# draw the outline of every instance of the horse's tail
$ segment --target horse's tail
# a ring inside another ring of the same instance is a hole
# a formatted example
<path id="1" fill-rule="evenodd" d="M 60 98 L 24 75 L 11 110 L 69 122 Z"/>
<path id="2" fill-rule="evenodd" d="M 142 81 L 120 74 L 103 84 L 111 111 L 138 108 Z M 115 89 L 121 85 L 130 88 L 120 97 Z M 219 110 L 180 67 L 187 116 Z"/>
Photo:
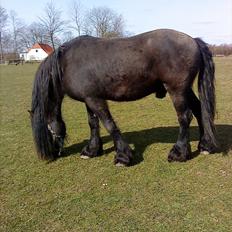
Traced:
<path id="1" fill-rule="evenodd" d="M 200 97 L 201 107 L 202 121 L 204 129 L 204 138 L 209 145 L 208 149 L 210 153 L 211 152 L 214 152 L 218 147 L 217 141 L 215 136 L 216 132 L 214 124 L 214 120 L 216 108 L 215 93 L 215 84 L 214 86 L 215 77 L 214 72 L 215 74 L 215 69 L 211 51 L 209 49 L 207 45 L 204 41 L 199 38 L 195 38 L 195 40 L 198 46 L 201 53 L 202 61 L 199 73 L 198 83 L 199 99 Z"/>
<path id="2" fill-rule="evenodd" d="M 38 155 L 41 159 L 51 160 L 55 158 L 55 155 L 53 151 L 52 137 L 48 130 L 48 121 L 49 117 L 54 110 L 57 104 L 58 99 L 60 99 L 61 79 L 61 71 L 59 63 L 59 59 L 58 54 L 59 54 L 56 50 L 44 60 L 40 65 L 36 73 L 34 83 L 32 94 L 31 117 L 31 122 L 33 135 Z"/>

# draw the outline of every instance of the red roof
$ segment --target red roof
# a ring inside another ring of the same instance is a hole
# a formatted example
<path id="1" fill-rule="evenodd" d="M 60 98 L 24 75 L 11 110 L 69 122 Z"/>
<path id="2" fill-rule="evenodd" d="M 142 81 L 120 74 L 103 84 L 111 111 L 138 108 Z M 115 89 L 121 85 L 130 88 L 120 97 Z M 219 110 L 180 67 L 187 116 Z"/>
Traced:
<path id="1" fill-rule="evenodd" d="M 53 48 L 47 44 L 37 43 L 33 45 L 29 50 L 30 51 L 32 49 L 43 49 L 48 55 L 53 52 Z"/>

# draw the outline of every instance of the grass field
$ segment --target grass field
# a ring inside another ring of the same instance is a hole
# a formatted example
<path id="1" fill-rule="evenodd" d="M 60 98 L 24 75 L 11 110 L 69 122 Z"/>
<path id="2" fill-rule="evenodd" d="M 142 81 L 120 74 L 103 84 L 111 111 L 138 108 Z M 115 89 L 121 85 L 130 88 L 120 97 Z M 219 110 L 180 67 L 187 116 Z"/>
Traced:
<path id="1" fill-rule="evenodd" d="M 177 119 L 169 97 L 159 101 L 153 95 L 136 102 L 124 103 L 116 103 L 110 102 L 111 110 L 126 139 L 135 150 L 135 161 L 131 167 L 123 168 L 118 168 L 113 165 L 114 152 L 112 148 L 113 144 L 103 127 L 102 134 L 104 141 L 105 154 L 100 157 L 88 160 L 81 160 L 80 155 L 81 148 L 85 145 L 89 135 L 86 112 L 83 104 L 66 98 L 63 105 L 63 112 L 68 134 L 68 141 L 65 146 L 65 156 L 51 163 L 47 163 L 37 159 L 32 139 L 28 110 L 30 109 L 32 82 L 37 65 L 0 66 L 0 103 L 1 111 L 0 166 L 1 170 L 0 209 L 0 231 L 45 231 L 54 232 L 74 231 L 156 231 L 173 232 L 190 231 L 209 232 L 232 231 L 232 150 L 232 91 L 232 58 L 217 58 L 216 63 L 217 115 L 216 121 L 219 140 L 222 146 L 222 153 L 211 155 L 200 155 L 185 163 L 167 163 L 167 155 L 177 137 L 178 129 Z M 195 119 L 191 125 L 191 139 L 192 151 L 196 151 L 198 140 L 198 133 Z"/>

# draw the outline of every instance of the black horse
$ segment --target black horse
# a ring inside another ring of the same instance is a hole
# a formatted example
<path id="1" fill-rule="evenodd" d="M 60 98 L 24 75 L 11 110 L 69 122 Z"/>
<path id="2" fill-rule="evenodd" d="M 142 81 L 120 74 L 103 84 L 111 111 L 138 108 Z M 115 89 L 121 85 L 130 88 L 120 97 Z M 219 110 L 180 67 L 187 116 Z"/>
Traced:
<path id="1" fill-rule="evenodd" d="M 106 100 L 121 101 L 131 101 L 139 99 L 155 92 L 157 98 L 163 98 L 168 91 L 177 113 L 180 128 L 177 141 L 168 155 L 168 161 L 185 161 L 189 159 L 191 152 L 189 141 L 189 127 L 193 114 L 199 123 L 200 139 L 198 147 L 200 152 L 214 153 L 218 147 L 215 135 L 214 117 L 215 109 L 214 65 L 212 55 L 205 42 L 198 38 L 194 39 L 183 33 L 166 29 L 160 29 L 128 38 L 118 38 L 110 39 L 96 38 L 89 36 L 81 36 L 65 43 L 61 46 L 42 62 L 36 74 L 32 96 L 31 118 L 33 134 L 39 156 L 43 159 L 56 159 L 61 152 L 66 133 L 65 124 L 62 119 L 61 106 L 64 95 L 85 103 L 88 114 L 88 120 L 91 131 L 90 140 L 81 153 L 81 158 L 91 158 L 99 155 L 103 152 L 99 129 L 99 118 L 113 139 L 116 152 L 114 163 L 119 166 L 129 165 L 132 159 L 132 150 L 124 140 L 109 111 Z M 199 101 L 191 88 L 197 73 L 198 79 Z"/>

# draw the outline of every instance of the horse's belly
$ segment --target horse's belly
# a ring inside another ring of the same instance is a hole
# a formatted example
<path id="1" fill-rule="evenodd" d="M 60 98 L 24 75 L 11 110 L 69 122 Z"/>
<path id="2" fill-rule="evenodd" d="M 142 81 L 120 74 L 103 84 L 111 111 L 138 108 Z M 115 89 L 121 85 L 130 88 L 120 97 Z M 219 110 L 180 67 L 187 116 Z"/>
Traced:
<path id="1" fill-rule="evenodd" d="M 139 82 L 137 86 L 130 86 L 122 85 L 111 89 L 111 91 L 108 91 L 107 96 L 108 100 L 121 101 L 132 101 L 143 98 L 144 97 L 150 95 L 150 94 L 155 92 L 155 86 L 153 85 L 148 86 L 144 85 L 139 85 Z"/>

